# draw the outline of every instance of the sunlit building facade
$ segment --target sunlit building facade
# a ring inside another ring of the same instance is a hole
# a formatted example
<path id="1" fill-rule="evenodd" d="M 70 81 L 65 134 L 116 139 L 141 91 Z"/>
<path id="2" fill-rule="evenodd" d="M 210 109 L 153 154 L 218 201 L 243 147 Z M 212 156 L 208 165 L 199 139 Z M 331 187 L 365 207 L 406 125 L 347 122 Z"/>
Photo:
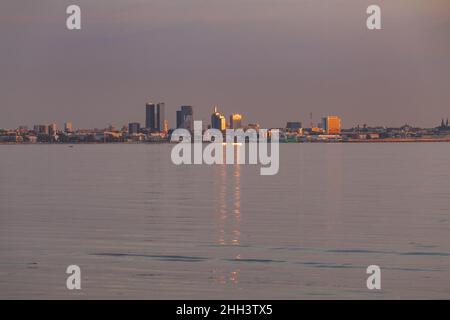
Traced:
<path id="1" fill-rule="evenodd" d="M 232 129 L 238 129 L 242 128 L 242 116 L 241 114 L 237 114 L 233 113 L 230 117 L 230 122 L 229 122 L 231 130 Z"/>
<path id="2" fill-rule="evenodd" d="M 336 116 L 327 116 L 322 119 L 322 128 L 326 134 L 340 134 L 341 132 L 341 121 L 340 117 Z"/>
<path id="3" fill-rule="evenodd" d="M 213 112 L 213 113 L 211 116 L 211 128 L 217 129 L 222 131 L 225 130 L 226 130 L 226 119 L 224 115 L 218 111 L 218 107 L 216 106 L 215 105 Z"/>
<path id="4" fill-rule="evenodd" d="M 64 123 L 64 130 L 67 134 L 68 133 L 73 131 L 73 127 L 72 122 L 68 122 Z"/>
<path id="5" fill-rule="evenodd" d="M 57 125 L 54 123 L 53 123 L 49 125 L 48 128 L 48 134 L 52 136 L 56 135 L 57 133 Z"/>

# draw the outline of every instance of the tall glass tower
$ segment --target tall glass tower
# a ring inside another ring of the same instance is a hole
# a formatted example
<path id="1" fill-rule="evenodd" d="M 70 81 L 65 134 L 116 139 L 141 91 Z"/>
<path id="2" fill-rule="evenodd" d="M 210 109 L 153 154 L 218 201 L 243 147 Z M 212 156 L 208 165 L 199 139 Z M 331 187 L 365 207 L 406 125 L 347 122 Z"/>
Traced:
<path id="1" fill-rule="evenodd" d="M 180 110 L 176 112 L 177 124 L 177 128 L 182 128 L 190 130 L 193 130 L 193 110 L 192 106 L 181 106 L 181 110 Z"/>
<path id="2" fill-rule="evenodd" d="M 163 103 L 156 103 L 158 104 L 151 103 L 147 103 L 146 106 L 146 128 L 150 130 L 150 131 L 159 132 L 163 131 L 164 127 L 165 117 L 165 104 Z"/>

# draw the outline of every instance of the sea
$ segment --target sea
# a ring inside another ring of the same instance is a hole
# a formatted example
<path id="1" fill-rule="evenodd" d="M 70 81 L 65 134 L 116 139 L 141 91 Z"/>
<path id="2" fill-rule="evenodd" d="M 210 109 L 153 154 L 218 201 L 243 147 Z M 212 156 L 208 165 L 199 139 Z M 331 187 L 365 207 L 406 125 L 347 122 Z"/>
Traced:
<path id="1" fill-rule="evenodd" d="M 172 144 L 69 144 L 0 145 L 0 299 L 450 299 L 450 143 L 382 143 L 376 144 L 306 143 L 280 145 L 278 175 L 266 176 L 260 174 L 260 165 L 174 165 L 171 160 Z M 74 265 L 80 268 L 80 290 L 69 290 L 67 268 Z M 380 289 L 368 289 L 368 266 L 379 266 Z"/>

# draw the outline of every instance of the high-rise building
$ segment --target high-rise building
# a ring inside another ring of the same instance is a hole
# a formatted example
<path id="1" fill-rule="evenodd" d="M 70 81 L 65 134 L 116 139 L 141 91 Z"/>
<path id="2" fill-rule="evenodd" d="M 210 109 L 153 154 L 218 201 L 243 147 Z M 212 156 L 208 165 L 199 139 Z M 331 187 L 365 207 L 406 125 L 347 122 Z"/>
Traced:
<path id="1" fill-rule="evenodd" d="M 140 131 L 140 123 L 134 122 L 133 123 L 129 123 L 128 127 L 128 131 L 129 135 L 138 134 Z"/>
<path id="2" fill-rule="evenodd" d="M 163 131 L 164 124 L 165 118 L 165 104 L 163 103 L 156 103 L 158 104 L 151 103 L 147 103 L 146 106 L 146 128 L 150 130 L 150 131 L 159 132 Z"/>
<path id="3" fill-rule="evenodd" d="M 73 127 L 72 122 L 66 122 L 64 125 L 64 130 L 67 134 L 68 133 L 73 131 Z"/>
<path id="4" fill-rule="evenodd" d="M 340 134 L 341 130 L 341 119 L 337 116 L 328 116 L 324 118 L 322 118 L 322 129 L 328 134 Z"/>
<path id="5" fill-rule="evenodd" d="M 291 130 L 297 130 L 302 128 L 302 123 L 300 122 L 287 122 L 286 127 L 286 129 Z"/>
<path id="6" fill-rule="evenodd" d="M 327 129 L 327 117 L 323 117 L 321 120 L 321 123 L 318 124 L 318 127 L 322 128 L 326 133 Z"/>
<path id="7" fill-rule="evenodd" d="M 181 110 L 177 111 L 176 112 L 177 128 L 182 128 L 190 130 L 193 130 L 193 110 L 192 106 L 181 106 Z"/>
<path id="8" fill-rule="evenodd" d="M 242 128 L 242 116 L 241 114 L 237 114 L 233 113 L 230 117 L 230 128 L 233 129 L 238 129 Z"/>
<path id="9" fill-rule="evenodd" d="M 48 128 L 48 134 L 52 136 L 56 135 L 57 133 L 57 125 L 54 123 L 53 123 L 49 125 Z"/>
<path id="10" fill-rule="evenodd" d="M 216 106 L 215 105 L 213 112 L 213 113 L 211 116 L 211 128 L 218 129 L 222 131 L 226 129 L 226 120 L 224 115 L 218 111 L 218 107 Z"/>

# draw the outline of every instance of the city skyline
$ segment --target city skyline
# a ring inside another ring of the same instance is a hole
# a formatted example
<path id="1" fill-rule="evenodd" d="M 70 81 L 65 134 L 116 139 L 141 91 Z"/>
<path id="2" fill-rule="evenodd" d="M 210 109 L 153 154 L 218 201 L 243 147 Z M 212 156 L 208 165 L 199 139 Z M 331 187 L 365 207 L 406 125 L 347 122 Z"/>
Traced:
<path id="1" fill-rule="evenodd" d="M 316 118 L 328 114 L 340 114 L 348 126 L 359 124 L 397 126 L 407 123 L 423 127 L 433 126 L 436 120 L 448 116 L 450 92 L 447 88 L 450 81 L 450 20 L 448 15 L 450 4 L 448 0 L 412 1 L 401 0 L 382 3 L 383 30 L 371 32 L 365 28 L 366 7 L 373 2 L 354 0 L 317 2 L 282 0 L 275 3 L 252 0 L 203 2 L 196 1 L 137 1 L 77 1 L 83 11 L 83 29 L 75 32 L 68 31 L 64 24 L 65 4 L 44 0 L 36 4 L 5 2 L 0 3 L 0 29 L 3 49 L 0 54 L 3 77 L 0 81 L 1 111 L 0 128 L 47 121 L 61 123 L 69 119 L 81 127 L 99 127 L 109 123 L 119 123 L 124 119 L 141 122 L 141 102 L 151 96 L 157 101 L 164 100 L 167 106 L 193 105 L 206 122 L 211 106 L 218 104 L 227 115 L 238 110 L 251 119 L 258 119 L 266 127 L 280 126 L 288 119 L 308 119 L 311 111 Z M 171 124 L 175 124 L 175 116 L 172 112 L 168 118 Z"/>
<path id="2" fill-rule="evenodd" d="M 145 114 L 141 116 L 141 120 L 123 120 L 117 123 L 113 123 L 109 122 L 99 126 L 92 127 L 80 126 L 74 126 L 73 121 L 65 119 L 61 122 L 62 126 L 58 126 L 58 121 L 52 121 L 34 122 L 30 124 L 24 123 L 14 127 L 10 126 L 0 127 L 0 129 L 15 129 L 45 126 L 49 127 L 54 126 L 67 132 L 73 129 L 104 129 L 108 127 L 133 127 L 133 132 L 137 126 L 137 131 L 142 128 L 157 132 L 161 132 L 165 130 L 181 128 L 192 129 L 194 120 L 202 121 L 212 128 L 224 130 L 226 128 L 237 129 L 233 127 L 233 120 L 240 124 L 237 128 L 242 127 L 244 117 L 242 112 L 232 112 L 228 114 L 223 111 L 217 104 L 213 106 L 212 114 L 205 117 L 211 119 L 208 121 L 203 121 L 205 115 L 196 118 L 194 111 L 196 107 L 184 104 L 178 107 L 180 110 L 169 110 L 170 114 L 174 114 L 176 120 L 172 123 L 167 120 L 166 102 L 145 102 Z M 405 122 L 398 126 L 388 126 L 384 124 L 371 125 L 366 122 L 343 126 L 342 123 L 342 117 L 335 115 L 321 115 L 317 118 L 313 118 L 312 111 L 307 122 L 306 119 L 285 119 L 283 123 L 278 126 L 261 126 L 268 128 L 283 128 L 292 129 L 291 126 L 298 128 L 322 128 L 326 130 L 329 126 L 330 120 L 333 126 L 337 126 L 344 129 L 350 129 L 358 127 L 373 127 L 398 128 L 406 125 L 418 128 L 437 128 L 440 126 L 449 126 L 449 117 L 444 117 L 440 118 L 440 124 L 435 121 L 434 125 L 428 126 L 418 126 L 413 123 L 409 123 Z M 246 124 L 256 124 L 261 125 L 258 119 L 252 119 Z"/>
<path id="3" fill-rule="evenodd" d="M 436 120 L 445 122 L 450 116 L 443 115 L 434 120 L 426 125 L 418 125 L 420 118 L 412 122 L 404 121 L 400 121 L 395 125 L 386 125 L 391 122 L 389 120 L 378 122 L 372 122 L 367 119 L 363 119 L 359 122 L 353 123 L 346 122 L 346 128 L 351 128 L 359 126 L 378 127 L 400 127 L 404 125 L 410 125 L 415 127 L 428 128 L 438 127 L 439 125 Z M 91 126 L 80 124 L 76 126 L 79 129 L 98 128 L 98 129 L 110 126 L 118 126 L 127 125 L 131 123 L 139 123 L 142 128 L 147 128 L 147 115 L 141 116 L 140 118 L 126 119 L 114 121 L 98 121 L 98 125 Z M 55 123 L 62 124 L 61 128 L 68 122 L 71 126 L 76 122 L 71 120 L 59 116 L 41 121 L 18 121 L 16 125 L 0 125 L 0 129 L 12 129 L 25 126 L 30 127 L 37 125 L 45 124 L 49 125 Z M 317 114 L 313 112 L 309 112 L 309 116 L 302 119 L 298 118 L 281 119 L 280 125 L 270 126 L 266 126 L 254 119 L 256 123 L 262 124 L 263 127 L 272 128 L 282 127 L 287 122 L 299 122 L 303 124 L 309 124 L 305 127 L 310 127 L 312 113 L 313 117 L 313 123 L 315 127 L 323 122 L 323 114 Z M 176 129 L 178 121 L 177 114 L 179 110 L 170 113 L 170 116 L 164 115 L 161 124 L 158 124 L 157 128 L 162 128 L 166 120 L 170 129 Z M 225 115 L 225 120 L 228 125 L 231 115 L 242 115 L 244 112 L 233 109 L 234 111 L 227 112 L 220 108 L 223 115 Z M 210 123 L 208 112 L 195 119 Z M 159 103 L 149 103 L 158 107 L 160 103 L 165 110 L 166 103 L 163 102 Z M 195 106 L 183 104 L 177 108 L 188 107 L 194 108 Z M 88 124 L 88 118 L 80 121 Z M 216 103 L 213 107 L 220 107 Z M 450 110 L 446 113 L 450 114 Z M 158 113 L 154 111 L 156 115 Z M 74 118 L 79 118 L 75 116 Z"/>
<path id="4" fill-rule="evenodd" d="M 166 117 L 166 111 L 165 102 L 146 102 L 145 107 L 145 122 L 143 126 L 138 122 L 129 122 L 120 128 L 110 124 L 105 128 L 101 129 L 97 128 L 74 128 L 72 121 L 64 122 L 64 130 L 60 130 L 57 124 L 53 122 L 49 124 L 35 124 L 31 130 L 26 125 L 13 129 L 0 128 L 0 143 L 121 143 L 137 142 L 160 143 L 177 141 L 177 129 L 187 130 L 192 134 L 205 132 L 206 137 L 210 137 L 207 129 L 218 130 L 223 133 L 229 129 L 233 131 L 242 129 L 247 133 L 265 134 L 265 130 L 276 130 L 281 142 L 385 142 L 450 142 L 450 131 L 449 120 L 442 118 L 440 125 L 429 128 L 416 127 L 406 124 L 400 127 L 389 127 L 385 126 L 371 127 L 364 124 L 345 129 L 342 125 L 342 117 L 335 115 L 328 115 L 321 118 L 320 122 L 314 122 L 311 112 L 309 126 L 303 126 L 301 121 L 287 120 L 285 126 L 264 128 L 257 122 L 243 124 L 244 116 L 240 113 L 231 113 L 227 123 L 227 115 L 220 110 L 219 106 L 215 105 L 212 110 L 209 124 L 195 118 L 194 106 L 183 105 L 175 111 L 176 117 L 175 127 L 170 127 Z"/>

